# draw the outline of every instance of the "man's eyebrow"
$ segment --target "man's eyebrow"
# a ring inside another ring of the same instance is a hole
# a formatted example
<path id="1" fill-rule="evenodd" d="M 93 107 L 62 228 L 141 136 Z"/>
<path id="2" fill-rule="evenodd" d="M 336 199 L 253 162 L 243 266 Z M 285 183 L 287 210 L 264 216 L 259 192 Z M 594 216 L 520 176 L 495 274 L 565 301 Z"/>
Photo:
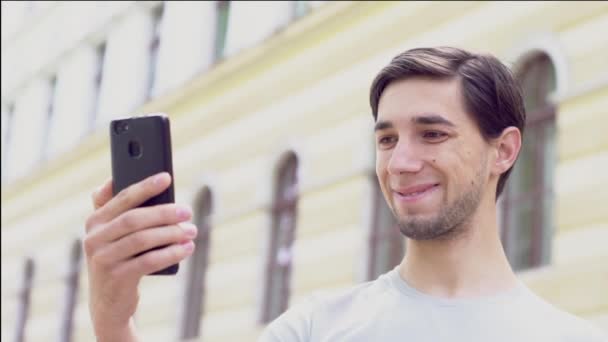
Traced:
<path id="1" fill-rule="evenodd" d="M 387 121 L 379 121 L 375 124 L 374 131 L 375 132 L 382 130 L 393 128 L 393 124 L 391 122 Z"/>
<path id="2" fill-rule="evenodd" d="M 412 117 L 411 121 L 416 124 L 425 125 L 435 125 L 433 124 L 443 125 L 451 127 L 456 127 L 456 125 L 452 122 L 440 115 L 436 114 L 425 114 Z M 393 123 L 389 121 L 379 121 L 375 123 L 374 131 L 376 132 L 381 130 L 390 129 L 394 127 Z"/>
<path id="3" fill-rule="evenodd" d="M 425 114 L 427 115 L 422 115 L 413 117 L 412 120 L 415 124 L 430 125 L 436 124 L 443 125 L 453 127 L 457 126 L 456 125 L 442 116 L 437 114 Z"/>

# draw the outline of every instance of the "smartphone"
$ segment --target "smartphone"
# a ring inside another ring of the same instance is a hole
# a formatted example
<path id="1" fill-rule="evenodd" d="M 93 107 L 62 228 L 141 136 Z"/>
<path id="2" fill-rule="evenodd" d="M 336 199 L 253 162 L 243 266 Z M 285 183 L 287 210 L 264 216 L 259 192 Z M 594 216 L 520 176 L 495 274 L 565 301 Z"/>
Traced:
<path id="1" fill-rule="evenodd" d="M 171 186 L 160 194 L 144 202 L 140 207 L 152 206 L 161 204 L 174 203 L 174 177 L 172 165 L 172 150 L 171 145 L 170 122 L 168 116 L 162 113 L 112 120 L 110 124 L 111 162 L 113 185 L 113 195 L 118 194 L 121 190 L 150 176 L 164 171 L 169 173 L 172 178 Z M 179 263 L 164 269 L 150 274 L 151 275 L 173 275 L 178 272 Z M 133 257 L 135 257 L 150 251 L 149 249 Z M 167 246 L 161 246 L 150 250 L 162 248 Z"/>

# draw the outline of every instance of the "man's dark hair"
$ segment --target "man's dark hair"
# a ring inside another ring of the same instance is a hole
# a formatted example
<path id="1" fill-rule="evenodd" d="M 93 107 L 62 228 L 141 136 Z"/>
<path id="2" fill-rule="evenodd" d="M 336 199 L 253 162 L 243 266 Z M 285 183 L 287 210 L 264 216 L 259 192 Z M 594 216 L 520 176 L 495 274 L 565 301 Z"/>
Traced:
<path id="1" fill-rule="evenodd" d="M 520 86 L 509 69 L 495 57 L 487 54 L 475 54 L 461 49 L 450 47 L 438 47 L 436 48 L 417 48 L 408 50 L 394 57 L 388 66 L 383 68 L 373 81 L 370 91 L 370 103 L 374 120 L 377 120 L 379 101 L 384 90 L 392 82 L 412 77 L 427 77 L 433 79 L 443 79 L 460 78 L 465 108 L 472 116 L 480 130 L 482 137 L 487 141 L 500 136 L 504 129 L 511 126 L 517 127 L 523 133 L 525 122 L 525 113 Z M 500 195 L 511 171 L 512 167 L 501 175 L 498 182 L 496 192 L 496 199 Z"/>

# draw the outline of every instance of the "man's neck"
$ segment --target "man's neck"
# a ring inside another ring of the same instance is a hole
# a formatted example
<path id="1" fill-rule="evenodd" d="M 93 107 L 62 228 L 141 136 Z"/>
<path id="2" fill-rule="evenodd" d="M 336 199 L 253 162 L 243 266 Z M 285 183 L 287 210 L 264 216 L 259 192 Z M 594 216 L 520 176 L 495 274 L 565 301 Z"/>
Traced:
<path id="1" fill-rule="evenodd" d="M 409 239 L 407 244 L 406 255 L 399 267 L 400 276 L 411 286 L 424 293 L 443 298 L 464 298 L 488 296 L 512 289 L 517 283 L 517 279 L 510 266 L 502 248 L 499 237 L 496 220 L 496 203 L 487 201 L 481 203 L 475 215 L 471 219 L 467 227 L 463 227 L 465 232 L 452 239 L 419 241 Z"/>

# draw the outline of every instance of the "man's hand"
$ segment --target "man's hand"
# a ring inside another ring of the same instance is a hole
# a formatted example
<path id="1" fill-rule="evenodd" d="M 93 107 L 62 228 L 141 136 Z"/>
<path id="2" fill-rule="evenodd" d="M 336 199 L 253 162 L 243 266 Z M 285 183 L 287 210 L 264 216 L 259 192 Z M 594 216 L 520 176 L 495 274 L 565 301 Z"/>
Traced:
<path id="1" fill-rule="evenodd" d="M 107 341 L 119 342 L 136 340 L 132 319 L 138 303 L 138 284 L 143 276 L 162 269 L 179 262 L 191 254 L 194 248 L 193 240 L 197 232 L 196 226 L 187 222 L 193 216 L 189 208 L 172 204 L 165 204 L 151 207 L 135 208 L 150 198 L 164 191 L 172 181 L 169 174 L 162 173 L 146 179 L 129 187 L 112 197 L 112 180 L 108 181 L 92 195 L 95 210 L 86 220 L 86 235 L 83 240 L 84 250 L 87 258 L 90 296 L 89 303 L 90 312 L 98 342 Z M 133 257 L 139 253 L 162 245 L 170 246 L 152 251 Z"/>

